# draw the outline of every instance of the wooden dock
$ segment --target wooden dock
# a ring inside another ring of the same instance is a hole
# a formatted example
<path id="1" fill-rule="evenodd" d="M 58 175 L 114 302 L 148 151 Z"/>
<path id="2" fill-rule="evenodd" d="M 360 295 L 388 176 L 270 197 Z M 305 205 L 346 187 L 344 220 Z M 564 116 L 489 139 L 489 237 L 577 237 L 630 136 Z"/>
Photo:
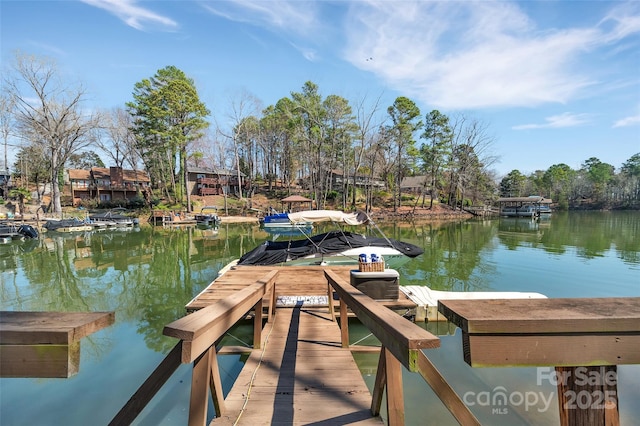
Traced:
<path id="1" fill-rule="evenodd" d="M 404 309 L 416 306 L 403 295 L 399 300 L 376 301 L 349 283 L 351 267 L 233 267 L 210 285 L 188 304 L 189 314 L 165 326 L 162 334 L 179 339 L 175 346 L 111 421 L 110 425 L 129 424 L 136 418 L 160 388 L 181 364 L 193 363 L 188 425 L 204 425 L 213 417 L 207 412 L 211 396 L 216 414 L 211 424 L 380 424 L 381 403 L 385 400 L 389 425 L 404 425 L 402 368 L 421 375 L 456 418 L 464 424 L 479 423 L 422 351 L 439 347 L 440 339 L 388 308 Z M 369 391 L 351 354 L 348 318 L 354 314 L 382 344 L 373 390 Z M 249 352 L 249 357 L 228 395 L 224 396 L 218 364 L 218 353 Z M 253 348 L 218 347 L 217 343 L 235 323 L 253 316 Z M 277 298 L 282 296 L 326 297 L 330 304 L 307 305 L 305 298 L 297 306 L 276 308 Z M 341 320 L 336 321 L 336 306 Z"/>

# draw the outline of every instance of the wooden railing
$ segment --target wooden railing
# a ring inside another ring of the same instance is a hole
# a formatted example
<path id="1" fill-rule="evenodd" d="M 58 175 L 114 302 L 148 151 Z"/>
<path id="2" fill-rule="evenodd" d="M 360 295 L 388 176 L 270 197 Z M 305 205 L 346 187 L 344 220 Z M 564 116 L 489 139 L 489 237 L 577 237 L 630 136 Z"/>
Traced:
<path id="1" fill-rule="evenodd" d="M 219 373 L 215 344 L 225 333 L 251 310 L 255 310 L 254 323 L 254 348 L 260 348 L 262 324 L 263 298 L 270 293 L 269 313 L 266 321 L 271 321 L 274 313 L 275 303 L 275 294 L 274 287 L 277 270 L 268 273 L 251 285 L 213 304 L 175 321 L 165 327 L 163 334 L 181 339 L 112 420 L 109 425 L 130 424 L 139 414 L 182 363 L 193 363 L 189 416 L 189 425 L 201 425 L 206 423 L 209 388 L 211 391 L 215 409 L 218 415 L 225 412 L 223 391 Z"/>
<path id="2" fill-rule="evenodd" d="M 446 381 L 422 350 L 440 347 L 440 339 L 390 310 L 346 282 L 333 271 L 325 270 L 325 275 L 328 281 L 329 300 L 331 301 L 334 289 L 340 300 L 340 324 L 343 348 L 349 346 L 347 309 L 349 308 L 357 317 L 381 342 L 381 349 L 372 398 L 371 412 L 375 415 L 379 414 L 385 388 L 387 397 L 388 425 L 404 425 L 404 410 L 402 376 L 402 365 L 411 372 L 418 372 L 424 379 L 460 424 L 469 425 L 479 425 L 480 423 Z M 335 321 L 333 305 L 329 304 L 332 317 Z"/>

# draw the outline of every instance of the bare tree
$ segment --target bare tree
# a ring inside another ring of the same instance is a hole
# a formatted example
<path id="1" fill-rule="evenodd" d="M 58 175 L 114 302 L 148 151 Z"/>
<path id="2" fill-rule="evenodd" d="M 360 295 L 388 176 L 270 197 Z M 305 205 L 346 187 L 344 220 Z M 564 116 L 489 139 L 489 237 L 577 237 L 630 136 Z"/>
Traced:
<path id="1" fill-rule="evenodd" d="M 97 145 L 113 162 L 116 167 L 124 168 L 126 163 L 132 170 L 138 170 L 141 158 L 136 146 L 135 134 L 131 131 L 133 122 L 131 115 L 123 108 L 117 107 L 105 114 L 105 131 L 99 135 L 96 141 Z"/>
<path id="2" fill-rule="evenodd" d="M 34 144 L 42 146 L 50 156 L 52 175 L 52 205 L 54 213 L 61 213 L 61 195 L 58 177 L 62 175 L 65 163 L 70 155 L 84 148 L 95 140 L 95 131 L 99 126 L 99 116 L 95 113 L 88 113 L 83 107 L 86 91 L 81 85 L 71 86 L 60 80 L 56 66 L 51 60 L 17 53 L 12 71 L 5 80 L 6 88 L 16 101 L 16 116 L 17 128 L 22 138 Z"/>
<path id="3" fill-rule="evenodd" d="M 11 133 L 13 122 L 15 102 L 13 98 L 3 91 L 0 95 L 0 132 L 4 147 L 4 169 L 7 174 L 9 169 L 8 160 L 8 141 Z M 3 181 L 3 196 L 6 198 L 8 194 L 8 175 Z"/>
<path id="4" fill-rule="evenodd" d="M 489 167 L 496 162 L 497 158 L 492 151 L 494 137 L 489 134 L 487 123 L 468 117 L 463 114 L 459 114 L 454 118 L 452 123 L 453 137 L 450 142 L 451 148 L 449 195 L 450 206 L 456 208 L 459 200 L 461 209 L 464 203 L 465 194 L 472 193 L 474 199 L 482 192 L 488 181 Z"/>
<path id="5" fill-rule="evenodd" d="M 367 151 L 371 150 L 379 135 L 378 130 L 382 124 L 382 118 L 377 116 L 380 109 L 380 100 L 383 95 L 379 95 L 369 107 L 367 104 L 367 97 L 364 96 L 355 102 L 355 118 L 358 128 L 355 138 L 354 147 L 354 155 L 353 186 L 351 205 L 354 209 L 356 205 L 356 179 L 365 163 L 365 155 Z M 371 190 L 370 187 L 365 187 L 366 200 L 369 201 L 369 194 Z M 370 168 L 371 181 L 373 178 L 373 163 Z"/>
<path id="6" fill-rule="evenodd" d="M 248 117 L 257 117 L 262 109 L 262 103 L 256 96 L 243 89 L 240 93 L 230 98 L 228 109 L 226 116 L 229 121 L 230 130 L 224 130 L 222 127 L 218 126 L 219 133 L 232 142 L 234 153 L 235 166 L 239 188 L 239 199 L 243 199 L 241 183 L 241 173 L 240 160 L 241 142 L 244 138 L 246 132 L 244 126 L 248 121 Z"/>

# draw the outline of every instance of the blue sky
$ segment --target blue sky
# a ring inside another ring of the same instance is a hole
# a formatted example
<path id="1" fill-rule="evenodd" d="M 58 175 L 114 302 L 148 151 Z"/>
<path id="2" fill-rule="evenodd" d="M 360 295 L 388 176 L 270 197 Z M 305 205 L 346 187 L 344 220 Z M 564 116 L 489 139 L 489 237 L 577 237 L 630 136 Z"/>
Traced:
<path id="1" fill-rule="evenodd" d="M 435 108 L 450 116 L 463 113 L 484 123 L 500 161 L 493 166 L 501 176 L 516 168 L 526 174 L 563 162 L 576 169 L 591 156 L 618 167 L 640 149 L 640 1 L 366 1 L 165 1 L 107 0 L 60 1 L 0 0 L 2 67 L 10 63 L 16 51 L 54 58 L 63 74 L 86 85 L 91 107 L 110 109 L 131 100 L 134 84 L 170 64 L 179 68 L 195 81 L 200 95 L 219 123 L 239 93 L 251 93 L 266 106 L 301 89 L 309 79 L 318 85 L 323 97 L 334 93 L 350 100 L 381 98 L 382 112 L 399 96 L 407 96 L 416 102 L 424 115 Z"/>

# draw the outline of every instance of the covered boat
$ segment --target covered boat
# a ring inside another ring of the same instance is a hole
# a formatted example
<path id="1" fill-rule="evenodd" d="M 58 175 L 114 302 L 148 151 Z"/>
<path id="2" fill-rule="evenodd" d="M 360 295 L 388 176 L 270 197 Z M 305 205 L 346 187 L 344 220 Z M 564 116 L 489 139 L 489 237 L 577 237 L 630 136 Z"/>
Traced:
<path id="1" fill-rule="evenodd" d="M 237 264 L 242 265 L 275 265 L 279 264 L 294 265 L 339 265 L 358 264 L 359 257 L 362 253 L 368 256 L 375 254 L 382 257 L 388 267 L 393 268 L 423 253 L 423 249 L 412 244 L 383 237 L 370 237 L 355 233 L 340 230 L 307 237 L 303 239 L 286 241 L 267 241 L 241 257 Z M 312 222 L 328 221 L 350 225 L 359 225 L 367 223 L 371 219 L 364 212 L 350 213 L 326 210 L 306 211 L 289 214 L 290 220 L 297 221 L 302 220 Z"/>
<path id="2" fill-rule="evenodd" d="M 267 241 L 257 247 L 240 258 L 237 265 L 276 265 L 281 264 L 292 265 L 318 265 L 322 264 L 339 265 L 358 264 L 359 255 L 364 254 L 368 255 L 375 254 L 382 257 L 389 268 L 397 267 L 409 260 L 423 253 L 423 249 L 412 244 L 387 238 L 367 237 L 360 234 L 344 231 L 332 231 L 304 239 L 289 241 Z"/>
<path id="3" fill-rule="evenodd" d="M 93 228 L 93 226 L 84 221 L 74 217 L 75 218 L 59 219 L 47 219 L 43 226 L 47 231 L 66 232 L 80 232 L 91 231 Z"/>

